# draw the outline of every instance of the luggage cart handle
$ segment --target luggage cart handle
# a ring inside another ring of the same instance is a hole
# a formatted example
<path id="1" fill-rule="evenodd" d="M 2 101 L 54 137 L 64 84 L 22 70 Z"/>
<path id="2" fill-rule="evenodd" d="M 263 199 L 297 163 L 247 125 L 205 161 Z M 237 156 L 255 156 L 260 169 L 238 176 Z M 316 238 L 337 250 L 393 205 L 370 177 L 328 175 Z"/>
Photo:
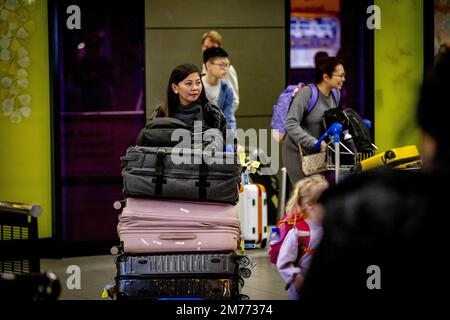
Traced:
<path id="1" fill-rule="evenodd" d="M 334 136 L 334 140 L 335 142 L 339 142 L 340 138 L 339 137 L 343 130 L 343 128 L 342 124 L 336 122 L 332 124 L 326 131 L 318 140 L 314 146 L 315 151 L 316 150 L 320 150 L 320 146 L 322 141 L 330 134 L 333 134 Z"/>

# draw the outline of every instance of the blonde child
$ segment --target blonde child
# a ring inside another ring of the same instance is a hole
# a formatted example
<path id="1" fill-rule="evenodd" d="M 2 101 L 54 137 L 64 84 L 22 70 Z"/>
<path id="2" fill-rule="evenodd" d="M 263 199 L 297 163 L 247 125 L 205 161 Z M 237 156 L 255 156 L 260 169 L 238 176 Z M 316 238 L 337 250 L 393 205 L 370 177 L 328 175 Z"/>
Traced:
<path id="1" fill-rule="evenodd" d="M 322 236 L 322 229 L 321 225 L 323 212 L 317 202 L 323 191 L 328 188 L 328 182 L 322 175 L 312 175 L 297 182 L 290 198 L 286 206 L 286 210 L 288 217 L 293 218 L 296 226 L 300 222 L 306 223 L 309 230 L 309 235 L 300 235 L 299 230 L 295 227 L 290 230 L 286 235 L 281 246 L 277 261 L 277 267 L 280 274 L 285 282 L 289 297 L 294 300 L 299 298 L 298 293 L 303 282 L 305 273 L 309 267 L 311 262 L 312 256 L 320 241 Z M 299 248 L 299 236 L 305 236 L 309 237 L 309 242 L 307 248 Z"/>

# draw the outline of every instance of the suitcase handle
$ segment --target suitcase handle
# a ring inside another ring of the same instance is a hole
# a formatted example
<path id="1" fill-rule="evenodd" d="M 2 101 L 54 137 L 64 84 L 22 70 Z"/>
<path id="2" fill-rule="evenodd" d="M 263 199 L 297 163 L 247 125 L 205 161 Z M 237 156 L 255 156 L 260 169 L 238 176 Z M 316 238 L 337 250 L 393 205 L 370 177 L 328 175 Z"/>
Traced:
<path id="1" fill-rule="evenodd" d="M 197 238 L 197 235 L 193 234 L 163 234 L 158 237 L 162 240 L 191 240 Z"/>
<path id="2" fill-rule="evenodd" d="M 11 212 L 21 214 L 30 215 L 35 218 L 39 217 L 40 216 L 42 212 L 42 208 L 39 204 L 35 204 L 31 205 L 21 203 L 13 202 L 1 202 L 0 200 L 0 212 L 4 211 L 7 212 Z"/>
<path id="3" fill-rule="evenodd" d="M 120 159 L 122 162 L 127 161 L 136 161 L 140 158 L 138 156 L 133 154 L 134 155 L 127 155 L 120 157 Z"/>

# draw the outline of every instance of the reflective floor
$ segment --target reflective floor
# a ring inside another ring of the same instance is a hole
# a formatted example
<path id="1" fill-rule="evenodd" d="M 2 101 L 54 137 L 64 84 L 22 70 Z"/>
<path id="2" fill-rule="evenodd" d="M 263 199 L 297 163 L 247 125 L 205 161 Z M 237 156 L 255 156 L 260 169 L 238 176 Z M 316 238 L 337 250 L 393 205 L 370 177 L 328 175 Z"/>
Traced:
<path id="1" fill-rule="evenodd" d="M 97 300 L 102 299 L 103 288 L 108 284 L 113 285 L 116 271 L 114 261 L 115 256 L 110 255 L 98 256 L 81 257 L 58 259 L 41 259 L 41 271 L 52 271 L 59 277 L 62 287 L 62 291 L 60 297 L 61 300 Z M 288 299 L 283 282 L 274 266 L 270 264 L 267 254 L 267 249 L 248 249 L 247 254 L 254 259 L 256 265 L 252 272 L 251 278 L 245 279 L 245 284 L 241 293 L 248 295 L 252 300 L 286 300 Z M 79 267 L 81 276 L 80 289 L 74 288 L 77 284 L 72 276 L 77 268 L 70 266 L 75 266 Z"/>

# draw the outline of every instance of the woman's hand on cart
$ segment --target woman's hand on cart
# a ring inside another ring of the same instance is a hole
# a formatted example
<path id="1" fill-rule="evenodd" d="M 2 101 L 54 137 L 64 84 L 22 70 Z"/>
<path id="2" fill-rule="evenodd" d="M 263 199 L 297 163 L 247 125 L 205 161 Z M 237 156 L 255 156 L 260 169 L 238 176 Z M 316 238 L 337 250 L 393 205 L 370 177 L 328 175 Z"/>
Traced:
<path id="1" fill-rule="evenodd" d="M 325 139 L 328 135 L 332 134 L 335 141 L 335 142 L 339 142 L 339 137 L 342 132 L 343 129 L 342 124 L 336 122 L 331 125 L 326 131 L 318 140 L 314 146 L 314 149 L 317 150 L 325 151 L 327 149 L 322 149 L 323 144 Z"/>

